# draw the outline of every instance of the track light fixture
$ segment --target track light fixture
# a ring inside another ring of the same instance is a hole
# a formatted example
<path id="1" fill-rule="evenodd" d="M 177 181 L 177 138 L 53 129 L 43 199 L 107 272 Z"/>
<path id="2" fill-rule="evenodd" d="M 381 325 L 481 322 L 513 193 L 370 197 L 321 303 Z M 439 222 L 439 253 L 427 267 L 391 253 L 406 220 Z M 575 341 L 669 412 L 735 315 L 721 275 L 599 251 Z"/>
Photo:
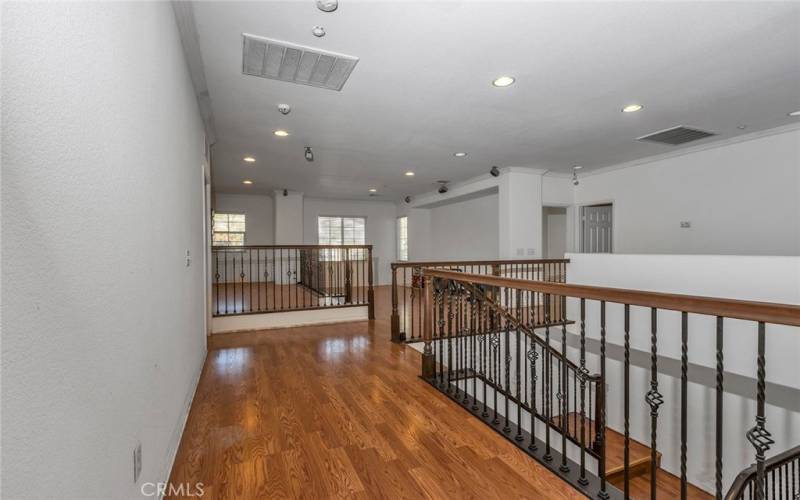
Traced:
<path id="1" fill-rule="evenodd" d="M 575 186 L 579 185 L 579 180 L 577 175 L 577 171 L 581 169 L 583 167 L 579 165 L 574 165 L 573 168 L 572 182 Z"/>
<path id="2" fill-rule="evenodd" d="M 443 194 L 447 193 L 448 189 L 447 185 L 448 181 L 444 180 L 440 180 L 436 182 L 440 184 L 440 186 L 438 189 L 438 193 Z"/>
<path id="3" fill-rule="evenodd" d="M 405 203 L 407 203 L 407 204 L 411 202 L 412 198 L 410 196 L 406 196 L 404 199 Z"/>
<path id="4" fill-rule="evenodd" d="M 283 195 L 284 197 L 288 196 L 288 191 L 287 189 L 283 189 Z"/>
<path id="5" fill-rule="evenodd" d="M 305 151 L 304 155 L 306 160 L 310 162 L 314 162 L 314 155 L 311 147 L 305 147 Z"/>
<path id="6" fill-rule="evenodd" d="M 492 166 L 491 170 L 490 168 L 490 173 L 493 177 L 497 177 L 500 175 L 500 171 L 498 167 L 496 166 Z"/>

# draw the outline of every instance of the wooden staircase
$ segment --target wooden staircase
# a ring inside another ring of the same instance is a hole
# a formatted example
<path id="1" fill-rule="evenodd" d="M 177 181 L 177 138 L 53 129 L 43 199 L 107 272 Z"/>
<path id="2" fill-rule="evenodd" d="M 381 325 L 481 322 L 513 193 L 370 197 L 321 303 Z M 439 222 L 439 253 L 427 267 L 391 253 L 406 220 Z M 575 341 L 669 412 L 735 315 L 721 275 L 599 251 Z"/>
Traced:
<path id="1" fill-rule="evenodd" d="M 646 500 L 650 498 L 650 470 L 652 461 L 651 448 L 631 438 L 629 450 L 630 454 L 629 481 L 631 498 L 638 500 Z M 605 436 L 606 440 L 606 478 L 608 482 L 623 491 L 624 486 L 624 435 L 606 426 Z M 660 498 L 675 498 L 680 496 L 680 478 L 660 469 L 661 453 L 656 451 L 657 483 L 657 493 Z M 694 486 L 689 485 L 687 495 L 689 499 L 704 500 L 711 500 L 713 496 Z M 584 427 L 587 438 L 594 432 L 595 424 L 593 420 L 586 417 Z M 580 415 L 573 413 L 568 413 L 567 418 L 571 425 L 575 422 L 580 422 Z M 557 416 L 552 419 L 555 426 L 561 426 L 561 417 Z"/>

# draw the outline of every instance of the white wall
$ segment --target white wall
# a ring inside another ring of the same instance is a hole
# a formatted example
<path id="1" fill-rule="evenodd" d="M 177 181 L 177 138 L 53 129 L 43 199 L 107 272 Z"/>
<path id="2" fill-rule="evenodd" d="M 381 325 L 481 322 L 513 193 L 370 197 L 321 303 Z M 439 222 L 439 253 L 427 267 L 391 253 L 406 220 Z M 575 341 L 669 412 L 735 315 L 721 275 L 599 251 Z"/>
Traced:
<path id="1" fill-rule="evenodd" d="M 3 4 L 2 33 L 2 180 L 2 287 L 3 303 L 2 326 L 2 485 L 5 498 L 141 498 L 140 484 L 166 480 L 205 355 L 202 208 L 203 130 L 170 3 L 17 3 Z M 132 454 L 137 442 L 142 443 L 143 467 L 139 484 L 134 484 Z M 185 264 L 187 249 L 192 253 L 191 267 Z"/>
<path id="2" fill-rule="evenodd" d="M 800 257 L 738 256 L 569 254 L 568 283 L 582 284 L 794 304 L 800 304 Z M 724 363 L 726 391 L 744 385 L 749 397 L 726 392 L 724 400 L 724 482 L 726 491 L 736 474 L 753 462 L 753 450 L 744 437 L 744 432 L 755 424 L 756 323 L 727 319 L 724 323 Z M 800 373 L 796 360 L 800 347 L 800 329 L 767 324 L 766 328 L 767 426 L 776 442 L 768 457 L 800 443 L 800 415 L 798 401 Z M 658 318 L 659 390 L 666 400 L 660 411 L 659 449 L 663 454 L 662 467 L 674 474 L 679 473 L 680 403 L 680 379 L 665 372 L 669 362 L 674 366 L 680 359 L 680 312 L 659 311 Z M 714 478 L 714 401 L 713 376 L 709 385 L 697 382 L 698 369 L 689 370 L 689 421 L 701 423 L 689 426 L 689 481 L 713 492 Z M 689 361 L 692 366 L 715 368 L 715 318 L 689 314 Z M 632 437 L 644 443 L 650 442 L 649 410 L 643 398 L 649 388 L 649 363 L 644 367 L 631 367 Z M 622 430 L 622 363 L 611 360 L 607 363 L 610 391 L 608 397 L 608 422 L 613 429 Z M 650 316 L 647 308 L 631 307 L 631 348 L 646 354 L 650 353 Z M 606 308 L 609 349 L 623 344 L 623 305 L 608 303 Z M 599 339 L 599 304 L 595 301 L 586 301 L 586 332 L 589 339 Z M 579 319 L 579 301 L 569 299 L 568 318 Z M 596 356 L 591 356 L 589 366 L 594 373 L 599 369 Z"/>
<path id="3" fill-rule="evenodd" d="M 618 253 L 727 254 L 750 255 L 800 255 L 800 130 L 794 130 L 663 159 L 636 166 L 581 177 L 580 184 L 575 190 L 575 201 L 579 204 L 614 201 L 614 250 Z M 680 229 L 680 221 L 691 221 L 691 229 Z"/>
<path id="4" fill-rule="evenodd" d="M 347 216 L 366 217 L 366 242 L 373 245 L 374 277 L 374 285 L 391 284 L 391 278 L 390 263 L 396 260 L 396 205 L 390 202 L 340 200 L 313 198 L 305 198 L 303 205 L 303 244 L 318 244 L 318 230 L 317 217 L 322 216 Z"/>
<path id="5" fill-rule="evenodd" d="M 435 260 L 453 260 L 498 259 L 498 194 L 493 194 L 486 196 L 449 204 L 430 209 L 430 259 Z"/>
<path id="6" fill-rule="evenodd" d="M 251 195 L 216 193 L 216 212 L 246 213 L 246 245 L 270 245 L 274 243 L 274 206 L 272 197 L 262 195 Z"/>

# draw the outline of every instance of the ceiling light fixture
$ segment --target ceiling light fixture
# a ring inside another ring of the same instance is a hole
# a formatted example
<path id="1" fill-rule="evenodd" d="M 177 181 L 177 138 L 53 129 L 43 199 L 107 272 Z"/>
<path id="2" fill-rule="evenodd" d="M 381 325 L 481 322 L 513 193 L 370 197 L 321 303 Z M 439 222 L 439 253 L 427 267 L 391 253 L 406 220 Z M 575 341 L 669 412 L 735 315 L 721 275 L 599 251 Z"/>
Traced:
<path id="1" fill-rule="evenodd" d="M 314 161 L 314 155 L 311 147 L 305 147 L 304 156 L 307 161 L 312 162 Z"/>
<path id="2" fill-rule="evenodd" d="M 459 158 L 461 158 L 465 157 L 469 154 L 465 152 L 457 152 L 452 155 Z"/>
<path id="3" fill-rule="evenodd" d="M 331 12 L 335 11 L 338 7 L 338 0 L 317 0 L 316 2 L 318 9 L 324 12 Z"/>
<path id="4" fill-rule="evenodd" d="M 283 130 L 276 130 L 272 133 L 276 136 L 281 137 L 285 137 L 289 136 L 289 133 L 287 131 Z"/>
<path id="5" fill-rule="evenodd" d="M 798 111 L 795 111 L 788 113 L 788 116 L 792 117 L 796 117 L 800 116 L 800 110 L 796 110 Z"/>
<path id="6" fill-rule="evenodd" d="M 501 76 L 497 78 L 491 83 L 496 87 L 507 87 L 511 85 L 515 82 L 515 78 L 510 76 Z"/>
<path id="7" fill-rule="evenodd" d="M 448 191 L 448 187 L 447 185 L 448 181 L 444 180 L 440 180 L 436 182 L 440 184 L 440 186 L 438 189 L 438 193 L 443 194 L 447 193 Z"/>
<path id="8" fill-rule="evenodd" d="M 278 104 L 277 107 L 278 110 L 281 114 L 286 115 L 290 113 L 291 111 L 291 106 L 288 104 Z"/>
<path id="9" fill-rule="evenodd" d="M 251 180 L 243 180 L 242 183 L 246 185 L 252 185 L 253 183 L 253 181 Z"/>
<path id="10" fill-rule="evenodd" d="M 369 188 L 369 192 L 372 193 L 376 193 L 377 191 L 377 189 L 375 188 Z"/>
<path id="11" fill-rule="evenodd" d="M 253 163 L 257 160 L 253 157 L 251 156 L 247 156 L 243 158 L 243 161 L 249 163 Z"/>
<path id="12" fill-rule="evenodd" d="M 639 104 L 631 104 L 624 106 L 621 111 L 624 113 L 630 113 L 637 112 L 643 109 L 643 105 Z"/>
<path id="13" fill-rule="evenodd" d="M 412 177 L 416 174 L 412 171 L 407 171 L 406 173 L 405 171 L 405 176 L 410 177 Z"/>
<path id="14" fill-rule="evenodd" d="M 312 34 L 316 37 L 320 38 L 325 36 L 326 34 L 324 27 L 320 26 L 315 26 L 312 30 Z"/>

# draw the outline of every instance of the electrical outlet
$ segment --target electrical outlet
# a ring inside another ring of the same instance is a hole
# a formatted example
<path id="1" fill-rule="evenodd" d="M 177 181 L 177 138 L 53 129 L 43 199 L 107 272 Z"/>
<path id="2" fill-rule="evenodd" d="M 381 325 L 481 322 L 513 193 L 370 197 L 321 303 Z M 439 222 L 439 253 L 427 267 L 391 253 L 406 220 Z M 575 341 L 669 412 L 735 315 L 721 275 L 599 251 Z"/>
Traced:
<path id="1" fill-rule="evenodd" d="M 133 465 L 134 479 L 134 483 L 138 482 L 142 467 L 142 447 L 141 443 L 137 443 L 137 444 L 133 451 Z"/>
<path id="2" fill-rule="evenodd" d="M 191 257 L 190 250 L 187 249 L 186 252 L 186 267 L 189 267 L 191 264 Z"/>

